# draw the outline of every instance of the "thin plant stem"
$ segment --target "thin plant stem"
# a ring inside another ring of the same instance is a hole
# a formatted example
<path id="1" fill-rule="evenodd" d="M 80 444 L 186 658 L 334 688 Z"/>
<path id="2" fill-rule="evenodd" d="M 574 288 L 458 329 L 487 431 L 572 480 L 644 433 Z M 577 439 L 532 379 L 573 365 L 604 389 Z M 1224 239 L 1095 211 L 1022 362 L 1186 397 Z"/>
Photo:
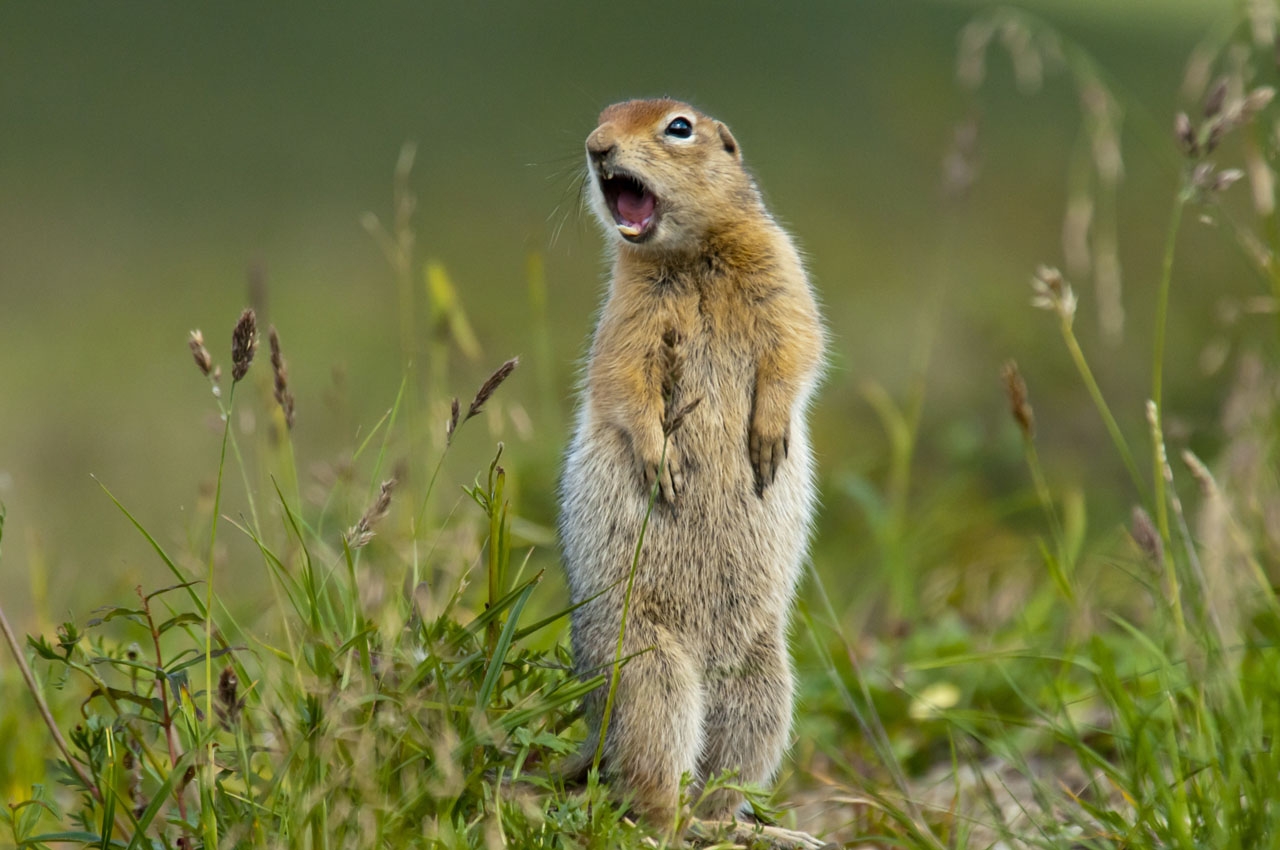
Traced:
<path id="1" fill-rule="evenodd" d="M 1182 596 L 1175 560 L 1168 550 L 1171 540 L 1168 525 L 1165 485 L 1166 452 L 1162 428 L 1162 412 L 1153 400 L 1148 406 L 1149 423 L 1154 451 L 1155 479 L 1159 488 L 1157 494 L 1158 501 L 1157 506 L 1160 522 L 1158 530 L 1166 544 L 1162 553 L 1162 560 L 1177 632 L 1180 638 L 1185 641 L 1187 633 L 1182 603 Z"/>
<path id="2" fill-rule="evenodd" d="M 1063 316 L 1061 320 L 1061 330 L 1067 348 L 1093 402 L 1100 414 L 1111 438 L 1117 449 L 1139 493 L 1144 491 L 1142 478 L 1122 433 L 1098 385 L 1081 347 L 1074 333 L 1070 316 Z"/>
<path id="3" fill-rule="evenodd" d="M 82 765 L 72 757 L 69 747 L 56 722 L 36 682 L 33 674 L 18 643 L 2 607 L 0 607 L 0 629 L 3 633 L 12 655 L 37 706 L 38 711 L 67 763 L 98 802 L 103 803 L 103 796 L 95 783 Z"/>
<path id="4" fill-rule="evenodd" d="M 215 722 L 213 708 L 212 646 L 215 554 L 223 479 L 228 443 L 230 439 L 235 390 L 238 382 L 233 382 L 228 395 L 228 401 L 224 418 L 224 430 L 213 503 L 206 579 L 205 636 L 205 721 L 211 731 Z M 207 781 L 210 788 L 213 784 L 215 767 L 215 744 L 211 733 L 207 745 Z M 205 831 L 216 839 L 216 822 L 213 811 L 201 812 L 208 820 Z"/>
<path id="5" fill-rule="evenodd" d="M 1075 590 L 1072 582 L 1074 567 L 1069 551 L 1062 525 L 1055 508 L 1051 491 L 1038 456 L 1034 440 L 1030 435 L 1024 435 L 1024 453 L 1037 498 L 1049 524 L 1052 538 L 1057 551 L 1055 559 L 1048 559 L 1052 577 L 1067 601 L 1074 604 L 1076 600 Z"/>
<path id="6" fill-rule="evenodd" d="M 1158 411 L 1163 412 L 1163 369 L 1169 296 L 1177 237 L 1184 208 L 1189 198 L 1188 188 L 1184 185 L 1180 190 L 1175 200 L 1167 233 L 1157 300 L 1154 331 L 1151 399 Z M 1160 444 L 1154 438 L 1152 452 L 1154 502 L 1158 530 L 1166 545 L 1171 543 Z"/>
<path id="7" fill-rule="evenodd" d="M 164 663 L 160 643 L 160 633 L 155 624 L 150 611 L 150 601 L 139 589 L 144 613 L 152 639 L 156 660 L 156 683 L 161 691 L 162 713 L 162 725 L 170 758 L 170 770 L 176 769 L 179 757 L 177 735 L 173 723 L 173 718 L 169 698 L 169 684 L 163 671 Z M 182 788 L 175 788 L 179 812 L 184 823 L 187 821 L 185 795 Z"/>
<path id="8" fill-rule="evenodd" d="M 661 484 L 662 476 L 665 470 L 667 448 L 670 438 L 664 438 L 663 449 L 654 483 L 650 492 L 645 514 L 635 548 L 624 595 L 619 631 L 604 710 L 602 714 L 599 735 L 593 760 L 593 769 L 598 771 L 603 757 L 604 744 L 619 684 L 623 655 L 624 640 L 633 588 L 643 543 Z"/>
<path id="9" fill-rule="evenodd" d="M 489 511 L 488 584 L 488 593 L 489 607 L 495 607 L 505 589 L 504 563 L 506 507 L 504 503 L 505 473 L 501 467 L 497 467 L 490 493 Z M 496 618 L 489 623 L 487 632 L 489 653 L 493 654 L 498 641 L 502 618 Z"/>

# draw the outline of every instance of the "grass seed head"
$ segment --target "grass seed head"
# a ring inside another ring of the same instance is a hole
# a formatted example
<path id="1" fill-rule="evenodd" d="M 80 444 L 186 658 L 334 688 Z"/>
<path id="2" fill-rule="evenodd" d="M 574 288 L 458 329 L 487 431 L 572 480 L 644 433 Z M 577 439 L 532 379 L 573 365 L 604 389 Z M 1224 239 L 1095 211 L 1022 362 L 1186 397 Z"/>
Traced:
<path id="1" fill-rule="evenodd" d="M 492 374 L 482 384 L 470 405 L 466 418 L 468 420 L 481 412 L 484 405 L 492 396 L 497 389 L 510 375 L 519 364 L 519 357 L 514 357 L 504 363 Z"/>
<path id="2" fill-rule="evenodd" d="M 1038 267 L 1032 281 L 1034 295 L 1032 301 L 1033 306 L 1057 313 L 1063 321 L 1070 325 L 1077 307 L 1077 300 L 1072 289 L 1058 269 L 1042 265 Z"/>
<path id="3" fill-rule="evenodd" d="M 676 346 L 681 342 L 680 334 L 674 329 L 668 329 L 663 335 L 662 340 L 663 344 L 659 351 L 660 362 L 660 372 L 662 376 L 662 396 L 669 401 L 673 396 L 676 387 L 682 376 L 682 362 Z"/>
<path id="4" fill-rule="evenodd" d="M 1246 95 L 1241 106 L 1241 120 L 1246 122 L 1251 120 L 1271 103 L 1275 96 L 1275 88 L 1268 86 L 1261 86 L 1253 89 Z"/>
<path id="5" fill-rule="evenodd" d="M 1210 191 L 1217 193 L 1224 191 L 1244 177 L 1244 172 L 1239 169 L 1225 169 L 1216 175 L 1210 187 Z"/>
<path id="6" fill-rule="evenodd" d="M 663 427 L 664 436 L 670 436 L 680 428 L 688 414 L 698 406 L 702 399 L 700 397 L 694 399 L 686 404 L 675 410 L 669 410 L 668 414 L 664 416 Z"/>
<path id="7" fill-rule="evenodd" d="M 1229 81 L 1226 76 L 1219 76 L 1210 89 L 1204 102 L 1203 113 L 1206 119 L 1215 118 L 1221 112 L 1227 96 Z"/>
<path id="8" fill-rule="evenodd" d="M 213 371 L 213 366 L 210 354 L 205 347 L 202 332 L 198 329 L 190 331 L 189 346 L 197 366 L 205 377 L 210 377 Z"/>
<path id="9" fill-rule="evenodd" d="M 1033 408 L 1029 404 L 1026 384 L 1015 361 L 1011 359 L 1004 364 L 1001 373 L 1009 403 L 1011 413 L 1025 439 L 1029 440 L 1033 438 L 1035 429 Z"/>
<path id="10" fill-rule="evenodd" d="M 1181 455 L 1183 461 L 1190 471 L 1204 496 L 1211 496 L 1216 493 L 1217 487 L 1214 477 L 1206 465 L 1189 449 L 1184 449 Z"/>
<path id="11" fill-rule="evenodd" d="M 1134 505 L 1131 516 L 1131 536 L 1142 552 L 1153 564 L 1158 565 L 1163 564 L 1163 545 L 1159 534 L 1149 514 L 1140 506 Z"/>
<path id="12" fill-rule="evenodd" d="M 287 366 L 283 358 L 278 333 L 274 325 L 269 328 L 269 341 L 274 378 L 274 397 L 281 407 L 284 414 L 287 428 L 292 430 L 295 421 L 294 398 L 288 387 L 288 379 Z"/>
<path id="13" fill-rule="evenodd" d="M 252 362 L 257 346 L 257 337 L 255 313 L 251 308 L 247 308 L 242 313 L 234 328 L 232 342 L 233 382 L 239 382 L 246 374 Z"/>
<path id="14" fill-rule="evenodd" d="M 1211 153 L 1216 149 L 1229 130 L 1232 129 L 1232 123 L 1227 115 L 1220 115 L 1210 123 L 1209 128 L 1204 144 L 1204 153 Z"/>
<path id="15" fill-rule="evenodd" d="M 360 548 L 368 544 L 374 536 L 373 530 L 377 523 L 385 517 L 389 510 L 392 492 L 397 484 L 397 480 L 393 478 L 382 483 L 378 497 L 346 535 L 348 547 L 352 549 Z"/>
<path id="16" fill-rule="evenodd" d="M 451 444 L 452 437 L 458 425 L 460 412 L 459 398 L 455 397 L 451 400 L 450 418 L 446 424 L 446 445 Z"/>
<path id="17" fill-rule="evenodd" d="M 1199 156 L 1199 144 L 1196 134 L 1189 117 L 1185 112 L 1179 112 L 1175 118 L 1175 136 L 1185 155 L 1193 158 Z"/>

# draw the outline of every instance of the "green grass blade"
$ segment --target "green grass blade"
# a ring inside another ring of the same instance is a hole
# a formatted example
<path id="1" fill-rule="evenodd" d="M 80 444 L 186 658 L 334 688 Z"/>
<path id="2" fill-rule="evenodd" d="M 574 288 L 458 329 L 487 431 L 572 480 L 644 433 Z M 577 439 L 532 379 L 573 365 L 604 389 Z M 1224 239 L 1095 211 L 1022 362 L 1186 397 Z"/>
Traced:
<path id="1" fill-rule="evenodd" d="M 520 614 L 535 586 L 541 581 L 543 575 L 541 571 L 529 580 L 511 608 L 510 615 L 499 636 L 484 680 L 477 694 L 475 706 L 479 710 L 484 710 L 489 704 L 503 668 L 506 656 L 511 646 Z"/>

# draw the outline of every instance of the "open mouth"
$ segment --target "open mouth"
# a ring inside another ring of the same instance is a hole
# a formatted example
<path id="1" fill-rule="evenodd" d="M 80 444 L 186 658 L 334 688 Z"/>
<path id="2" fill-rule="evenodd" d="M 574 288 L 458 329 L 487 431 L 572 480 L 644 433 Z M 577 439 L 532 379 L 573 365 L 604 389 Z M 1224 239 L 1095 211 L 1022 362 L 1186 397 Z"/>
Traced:
<path id="1" fill-rule="evenodd" d="M 609 177 L 602 171 L 596 176 L 608 208 L 621 235 L 630 242 L 636 243 L 644 241 L 653 231 L 657 218 L 657 198 L 641 180 L 622 172 L 613 172 Z"/>

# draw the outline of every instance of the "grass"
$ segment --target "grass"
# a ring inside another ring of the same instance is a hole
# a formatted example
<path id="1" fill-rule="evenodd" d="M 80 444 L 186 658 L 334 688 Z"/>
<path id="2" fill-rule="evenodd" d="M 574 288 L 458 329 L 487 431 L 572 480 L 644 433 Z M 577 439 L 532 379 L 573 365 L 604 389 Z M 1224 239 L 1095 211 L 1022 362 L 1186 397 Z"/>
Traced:
<path id="1" fill-rule="evenodd" d="M 1280 228 L 1275 227 L 1269 88 L 1243 20 L 1211 50 L 1210 72 L 1194 93 L 1196 117 L 1181 119 L 1157 142 L 1181 160 L 1154 291 L 1151 384 L 1145 398 L 1107 398 L 1107 362 L 1075 328 L 1079 297 L 1065 274 L 1045 267 L 1034 274 L 1026 320 L 1058 335 L 1096 415 L 1089 420 L 1128 477 L 1079 485 L 1060 483 L 1038 448 L 1037 431 L 1065 414 L 1033 407 L 1036 389 L 1011 361 L 1002 375 L 1026 470 L 1014 493 L 982 493 L 968 479 L 924 488 L 921 420 L 935 334 L 947 310 L 929 310 L 905 403 L 873 384 L 863 392 L 882 422 L 892 455 L 885 476 L 827 481 L 829 497 L 860 509 L 885 591 L 884 632 L 859 635 L 831 578 L 841 563 L 821 547 L 796 618 L 801 701 L 792 769 L 774 796 L 750 789 L 759 812 L 856 847 L 1261 848 L 1280 837 L 1280 606 L 1274 589 L 1280 557 L 1276 341 L 1240 359 L 1212 464 L 1179 447 L 1163 390 L 1170 304 L 1178 297 L 1177 249 L 1193 215 L 1215 222 L 1255 265 L 1264 298 L 1280 293 Z M 394 269 L 406 375 L 328 493 L 303 498 L 291 433 L 295 410 L 282 343 L 272 327 L 270 393 L 236 392 L 265 370 L 250 310 L 235 324 L 229 382 L 197 333 L 190 350 L 223 425 L 213 487 L 192 552 L 170 552 L 110 490 L 102 489 L 173 579 L 20 642 L 0 610 L 0 623 L 23 680 L 1 682 L 3 704 L 34 703 L 39 717 L 0 712 L 0 735 L 21 760 L 50 759 L 46 778 L 0 812 L 7 839 L 20 848 L 75 844 L 102 847 L 635 847 L 673 844 L 685 821 L 656 834 L 632 822 L 593 770 L 584 784 L 567 787 L 552 766 L 583 745 L 578 701 L 595 686 L 615 693 L 618 664 L 577 680 L 565 648 L 568 612 L 550 598 L 533 560 L 501 441 L 469 485 L 453 479 L 446 458 L 500 402 L 504 382 L 525 379 L 515 359 L 502 363 L 464 405 L 448 391 L 450 358 L 484 357 L 445 269 L 415 259 L 407 148 L 396 168 L 395 222 L 365 221 Z M 1027 86 L 1063 64 L 1085 101 L 1085 166 L 1071 166 L 1108 212 L 1094 238 L 1113 225 L 1117 177 L 1107 152 L 1119 131 L 1104 74 L 1077 49 L 1034 19 L 1007 10 L 981 17 L 963 39 L 962 77 L 977 100 L 987 51 L 1001 43 Z M 226 538 L 248 543 L 270 583 L 270 604 L 244 618 Z M 1243 156 L 1255 201 L 1251 210 L 1232 200 L 1228 157 Z M 235 422 L 246 404 L 270 423 L 264 438 L 242 446 Z M 1119 502 L 1133 511 L 1090 529 L 1090 508 Z M 540 263 L 528 269 L 536 322 L 546 296 Z M 428 335 L 429 369 L 411 365 L 417 334 Z M 242 481 L 244 505 L 223 502 L 226 476 Z M 956 150 L 951 177 L 964 177 L 967 150 Z"/>

